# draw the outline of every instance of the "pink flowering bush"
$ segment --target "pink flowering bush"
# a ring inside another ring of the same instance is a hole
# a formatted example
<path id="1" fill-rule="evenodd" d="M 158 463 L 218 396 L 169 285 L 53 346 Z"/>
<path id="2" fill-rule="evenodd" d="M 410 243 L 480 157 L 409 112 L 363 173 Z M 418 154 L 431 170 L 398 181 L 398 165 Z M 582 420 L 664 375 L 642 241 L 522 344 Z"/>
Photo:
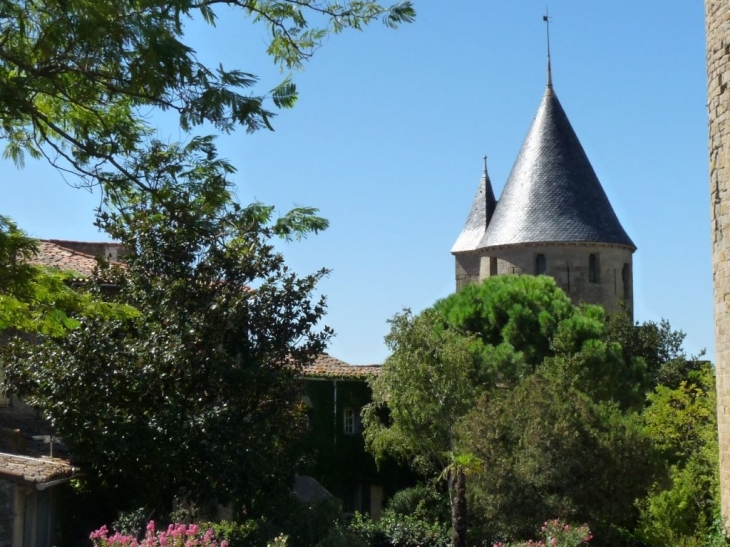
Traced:
<path id="1" fill-rule="evenodd" d="M 89 535 L 94 547 L 227 547 L 227 541 L 217 542 L 212 529 L 208 529 L 204 532 L 195 524 L 188 525 L 182 524 L 170 524 L 166 531 L 157 531 L 154 521 L 150 521 L 147 526 L 145 538 L 140 542 L 136 537 L 117 533 L 110 536 L 106 524 Z"/>
<path id="2" fill-rule="evenodd" d="M 493 545 L 493 547 L 578 547 L 581 545 L 588 544 L 593 537 L 591 532 L 587 525 L 583 525 L 579 527 L 572 527 L 559 519 L 555 519 L 550 521 L 545 522 L 541 529 L 541 539 L 537 540 L 531 540 L 519 544 L 513 543 L 506 543 L 500 542 Z"/>

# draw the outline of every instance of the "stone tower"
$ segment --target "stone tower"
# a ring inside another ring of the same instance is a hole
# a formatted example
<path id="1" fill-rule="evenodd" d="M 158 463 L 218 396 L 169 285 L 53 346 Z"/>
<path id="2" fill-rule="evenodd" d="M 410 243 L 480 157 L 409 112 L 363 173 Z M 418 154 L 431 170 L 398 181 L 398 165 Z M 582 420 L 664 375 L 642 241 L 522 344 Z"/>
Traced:
<path id="1" fill-rule="evenodd" d="M 705 0 L 706 22 L 708 90 L 711 226 L 713 246 L 713 267 L 715 322 L 718 422 L 720 453 L 720 472 L 722 512 L 726 528 L 730 528 L 730 282 L 730 86 L 730 3 L 726 0 Z"/>
<path id="2" fill-rule="evenodd" d="M 494 198 L 486 168 L 465 227 L 452 250 L 456 263 L 456 290 L 461 289 L 465 284 L 495 275 L 512 274 L 548 275 L 556 279 L 558 285 L 577 303 L 583 302 L 601 304 L 611 310 L 625 304 L 630 311 L 633 307 L 632 254 L 637 249 L 622 227 L 555 93 L 548 67 L 548 84 L 535 118 L 520 151 L 498 202 L 493 207 Z"/>

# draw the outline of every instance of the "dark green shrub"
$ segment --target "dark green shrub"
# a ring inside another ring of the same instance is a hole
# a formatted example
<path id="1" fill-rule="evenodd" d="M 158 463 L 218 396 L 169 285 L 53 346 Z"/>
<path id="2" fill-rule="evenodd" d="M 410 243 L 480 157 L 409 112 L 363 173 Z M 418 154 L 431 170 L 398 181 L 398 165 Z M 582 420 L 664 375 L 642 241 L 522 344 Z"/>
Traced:
<path id="1" fill-rule="evenodd" d="M 434 488 L 422 484 L 398 491 L 389 501 L 387 505 L 387 511 L 397 515 L 416 515 L 422 520 L 430 522 L 449 522 L 450 517 L 449 510 L 449 502 L 447 496 Z"/>
<path id="2" fill-rule="evenodd" d="M 430 522 L 422 519 L 415 515 L 402 515 L 396 514 L 391 511 L 386 511 L 380 520 L 374 522 L 367 516 L 356 514 L 355 518 L 348 528 L 370 547 L 448 547 L 451 543 L 451 532 L 449 526 L 436 522 Z"/>

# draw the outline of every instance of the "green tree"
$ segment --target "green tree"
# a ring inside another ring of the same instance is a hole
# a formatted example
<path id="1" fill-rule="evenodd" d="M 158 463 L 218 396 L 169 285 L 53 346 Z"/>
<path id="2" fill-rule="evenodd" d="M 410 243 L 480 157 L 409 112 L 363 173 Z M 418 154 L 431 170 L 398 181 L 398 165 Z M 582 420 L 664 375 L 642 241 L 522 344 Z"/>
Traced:
<path id="1" fill-rule="evenodd" d="M 432 475 L 442 473 L 447 477 L 452 511 L 453 545 L 464 546 L 466 522 L 465 470 L 455 464 L 456 442 L 456 429 L 459 421 L 470 409 L 483 386 L 490 383 L 481 378 L 484 372 L 479 365 L 477 348 L 482 344 L 479 340 L 446 328 L 437 312 L 429 309 L 416 317 L 407 310 L 391 319 L 391 332 L 386 338 L 386 343 L 392 352 L 384 364 L 380 375 L 372 382 L 373 402 L 363 410 L 366 447 L 380 460 L 389 454 L 408 462 L 421 473 Z M 388 415 L 385 421 L 383 414 L 386 404 Z"/>
<path id="2" fill-rule="evenodd" d="M 532 371 L 546 356 L 554 354 L 550 344 L 561 322 L 575 314 L 575 308 L 563 291 L 559 289 L 552 278 L 544 276 L 500 276 L 490 278 L 483 283 L 467 285 L 464 289 L 437 302 L 434 307 L 451 329 L 461 333 L 471 333 L 483 341 L 484 364 L 492 367 L 491 373 L 499 383 L 511 382 Z"/>
<path id="3" fill-rule="evenodd" d="M 484 395 L 462 422 L 462 446 L 484 462 L 483 470 L 472 478 L 471 500 L 488 536 L 528 539 L 534 531 L 534 523 L 557 517 L 570 522 L 588 522 L 599 533 L 603 545 L 611 545 L 610 526 L 632 526 L 636 518 L 634 500 L 645 494 L 653 476 L 652 448 L 637 414 L 622 412 L 615 403 L 596 401 L 560 376 L 538 372 L 527 377 L 514 389 L 498 389 Z"/>
<path id="4" fill-rule="evenodd" d="M 649 405 L 643 415 L 646 430 L 655 446 L 663 456 L 664 472 L 658 476 L 648 496 L 640 501 L 641 519 L 638 529 L 641 536 L 653 545 L 675 545 L 679 547 L 698 547 L 707 545 L 708 536 L 718 535 L 715 524 L 720 520 L 718 460 L 719 454 L 716 415 L 716 391 L 713 367 L 708 362 L 696 364 L 697 370 L 675 387 L 660 385 L 648 396 Z"/>
<path id="5" fill-rule="evenodd" d="M 274 221 L 272 208 L 257 204 L 241 207 L 231 199 L 227 179 L 233 167 L 216 157 L 212 139 L 195 139 L 186 146 L 154 145 L 132 168 L 154 184 L 154 193 L 131 186 L 125 194 L 108 195 L 115 209 L 98 217 L 100 226 L 130 249 L 128 267 L 104 273 L 119 285 L 119 299 L 140 311 L 135 317 L 117 320 L 80 319 L 80 326 L 64 337 L 48 336 L 41 345 L 16 345 L 15 357 L 4 362 L 11 387 L 47 416 L 76 459 L 86 464 L 90 484 L 113 491 L 118 510 L 145 506 L 162 511 L 169 508 L 174 497 L 183 496 L 200 503 L 232 503 L 235 509 L 257 510 L 292 469 L 291 447 L 301 428 L 296 377 L 302 366 L 322 351 L 332 332 L 327 328 L 313 329 L 325 311 L 325 301 L 312 296 L 317 282 L 326 272 L 300 277 L 289 271 L 280 253 L 273 248 L 272 237 L 296 238 L 323 229 L 327 223 L 306 209 L 295 210 Z"/>
<path id="6" fill-rule="evenodd" d="M 667 320 L 663 319 L 658 323 L 653 321 L 635 322 L 625 310 L 608 314 L 606 323 L 608 340 L 621 344 L 626 363 L 635 362 L 637 367 L 645 367 L 645 373 L 640 386 L 644 392 L 648 392 L 658 385 L 662 385 L 676 388 L 693 371 L 700 370 L 699 360 L 688 357 L 682 347 L 685 336 L 685 332 L 673 330 Z"/>
<path id="7" fill-rule="evenodd" d="M 296 88 L 289 77 L 267 93 L 252 93 L 257 77 L 244 71 L 205 66 L 185 39 L 185 24 L 198 18 L 214 26 L 220 10 L 227 9 L 245 19 L 265 25 L 269 33 L 268 53 L 284 68 L 300 68 L 329 35 L 350 28 L 359 29 L 378 19 L 390 27 L 413 20 L 415 13 L 409 0 L 387 7 L 374 1 L 286 0 L 137 0 L 120 2 L 109 0 L 0 0 L 0 136 L 8 142 L 5 155 L 22 165 L 25 152 L 34 158 L 43 156 L 56 166 L 80 176 L 83 184 L 130 182 L 151 190 L 144 179 L 124 165 L 124 157 L 140 153 L 153 131 L 146 119 L 151 109 L 177 112 L 183 131 L 207 123 L 226 133 L 241 125 L 248 131 L 271 126 L 268 99 L 276 107 L 290 107 L 296 100 Z"/>
<path id="8" fill-rule="evenodd" d="M 373 404 L 365 408 L 364 417 L 366 446 L 379 458 L 391 454 L 408 462 L 424 474 L 443 474 L 448 478 L 452 512 L 452 524 L 455 544 L 464 545 L 466 529 L 466 483 L 467 467 L 460 462 L 474 460 L 458 446 L 456 433 L 461 420 L 471 410 L 481 394 L 500 386 L 514 385 L 522 376 L 530 374 L 546 356 L 552 354 L 551 341 L 561 322 L 578 312 L 564 294 L 549 277 L 506 276 L 491 278 L 480 284 L 469 285 L 465 289 L 438 302 L 417 317 L 408 312 L 394 316 L 386 342 L 392 352 L 384 364 L 379 378 L 373 381 Z M 386 420 L 383 415 L 384 406 L 389 412 Z"/>
<path id="9" fill-rule="evenodd" d="M 104 302 L 93 283 L 72 289 L 71 284 L 79 277 L 72 272 L 64 272 L 30 264 L 38 251 L 38 243 L 28 236 L 10 219 L 0 216 L 0 327 L 4 341 L 16 334 L 31 338 L 37 335 L 47 335 L 62 336 L 79 325 L 79 317 L 96 317 L 103 318 L 124 317 L 136 314 L 133 308 Z"/>
<path id="10" fill-rule="evenodd" d="M 489 515 L 491 532 L 526 532 L 519 527 L 557 516 L 607 524 L 634 523 L 636 515 L 632 500 L 645 493 L 652 476 L 650 462 L 651 447 L 642 431 L 635 412 L 644 407 L 646 364 L 642 358 L 627 358 L 619 342 L 609 336 L 608 318 L 599 306 L 575 307 L 550 277 L 541 276 L 499 276 L 471 286 L 440 301 L 419 315 L 401 314 L 391 320 L 391 331 L 386 340 L 392 352 L 373 386 L 373 405 L 365 409 L 366 445 L 377 457 L 387 453 L 401 457 L 425 474 L 459 469 L 458 461 L 465 459 L 482 464 L 471 481 L 475 514 Z M 450 474 L 457 491 L 465 476 Z M 452 507 L 464 507 L 459 496 L 451 495 Z M 626 480 L 613 481 L 611 473 L 626 473 Z M 599 477 L 594 489 L 592 473 Z"/>

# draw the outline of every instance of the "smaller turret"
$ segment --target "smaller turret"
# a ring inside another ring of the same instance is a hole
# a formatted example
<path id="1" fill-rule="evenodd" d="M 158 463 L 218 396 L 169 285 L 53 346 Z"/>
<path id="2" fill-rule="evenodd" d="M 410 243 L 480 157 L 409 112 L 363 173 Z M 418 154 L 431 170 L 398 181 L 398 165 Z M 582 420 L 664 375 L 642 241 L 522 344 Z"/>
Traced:
<path id="1" fill-rule="evenodd" d="M 487 156 L 484 156 L 484 169 L 472 207 L 463 230 L 452 248 L 451 252 L 455 257 L 457 291 L 470 282 L 479 281 L 480 255 L 476 252 L 492 218 L 497 204 L 487 169 Z"/>

